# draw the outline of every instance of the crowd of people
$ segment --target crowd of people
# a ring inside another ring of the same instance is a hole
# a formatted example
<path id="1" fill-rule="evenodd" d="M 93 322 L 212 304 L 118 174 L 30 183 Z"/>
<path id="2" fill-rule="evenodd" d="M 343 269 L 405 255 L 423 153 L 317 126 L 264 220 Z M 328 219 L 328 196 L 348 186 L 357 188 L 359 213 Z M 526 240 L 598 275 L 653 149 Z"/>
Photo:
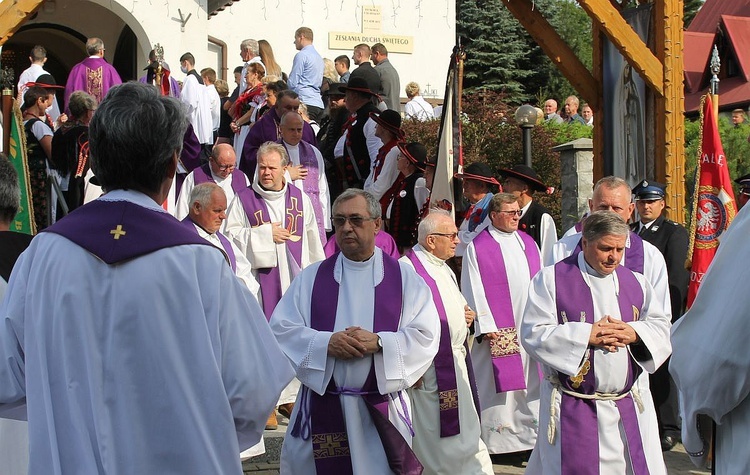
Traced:
<path id="1" fill-rule="evenodd" d="M 63 114 L 50 118 L 56 84 L 42 69 L 44 49 L 36 46 L 30 57 L 36 76 L 18 89 L 24 108 L 37 236 L 32 240 L 8 231 L 20 207 L 17 175 L 5 157 L 0 158 L 0 317 L 0 417 L 28 420 L 28 424 L 0 419 L 0 456 L 18 473 L 241 473 L 241 459 L 263 452 L 263 430 L 277 427 L 279 414 L 290 421 L 281 456 L 281 473 L 393 473 L 492 474 L 492 462 L 505 455 L 528 461 L 527 473 L 667 473 L 662 454 L 679 440 L 680 418 L 676 390 L 665 365 L 671 353 L 670 326 L 682 315 L 689 276 L 684 266 L 688 245 L 687 230 L 664 217 L 665 186 L 645 180 L 632 189 L 624 179 L 608 176 L 595 183 L 589 214 L 559 239 L 553 217 L 534 197 L 550 190 L 533 168 L 522 164 L 498 170 L 473 162 L 457 175 L 469 208 L 456 221 L 449 206 L 429 206 L 436 165 L 423 144 L 407 140 L 402 120 L 429 120 L 435 116 L 414 82 L 407 85 L 406 119 L 402 119 L 399 78 L 382 44 L 355 46 L 352 59 L 340 55 L 328 67 L 313 46 L 313 32 L 304 26 L 294 33 L 297 54 L 287 76 L 278 65 L 268 42 L 248 39 L 241 44 L 233 94 L 210 67 L 198 71 L 191 53 L 179 57 L 184 80 L 178 84 L 157 47 L 143 79 L 119 85 L 116 72 L 82 84 L 73 77 L 102 65 L 103 43 L 94 37 L 86 43 L 90 56 L 70 72 Z M 546 119 L 585 123 L 592 114 L 571 95 L 560 114 L 553 99 L 544 102 Z M 52 175 L 61 197 L 37 192 Z M 53 199 L 71 212 L 48 211 Z"/>

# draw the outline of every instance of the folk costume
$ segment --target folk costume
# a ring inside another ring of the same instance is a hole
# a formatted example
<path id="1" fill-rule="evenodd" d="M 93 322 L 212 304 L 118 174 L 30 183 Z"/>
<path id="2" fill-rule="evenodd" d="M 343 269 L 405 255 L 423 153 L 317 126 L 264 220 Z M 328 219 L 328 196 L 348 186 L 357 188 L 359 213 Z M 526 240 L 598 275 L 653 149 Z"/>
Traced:
<path id="1" fill-rule="evenodd" d="M 474 237 L 490 225 L 489 212 L 489 205 L 494 193 L 488 192 L 485 196 L 476 203 L 472 203 L 466 211 L 464 219 L 459 227 L 459 242 L 456 248 L 456 257 L 462 257 L 467 247 Z M 486 183 L 491 187 L 499 187 L 500 183 L 493 177 L 490 169 L 486 164 L 480 163 L 474 163 L 467 166 L 462 173 L 455 174 L 455 178 L 464 179 L 471 179 L 481 181 Z"/>

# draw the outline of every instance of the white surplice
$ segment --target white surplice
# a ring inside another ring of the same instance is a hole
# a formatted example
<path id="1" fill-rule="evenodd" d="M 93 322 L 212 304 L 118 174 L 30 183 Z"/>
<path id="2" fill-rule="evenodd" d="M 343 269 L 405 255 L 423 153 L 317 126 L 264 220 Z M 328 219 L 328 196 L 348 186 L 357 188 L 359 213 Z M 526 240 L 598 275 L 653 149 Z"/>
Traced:
<path id="1" fill-rule="evenodd" d="M 466 360 L 466 350 L 464 344 L 469 334 L 464 315 L 464 307 L 466 301 L 460 291 L 454 273 L 446 263 L 424 249 L 421 245 L 417 244 L 413 249 L 415 254 L 428 273 L 436 282 L 447 316 L 458 394 L 458 417 L 460 425 L 460 434 L 448 437 L 440 438 L 440 412 L 436 371 L 433 363 L 424 375 L 420 389 L 413 388 L 409 390 L 413 409 L 413 425 L 415 433 L 413 441 L 413 449 L 425 468 L 424 474 L 465 475 L 494 474 L 486 444 L 482 441 L 478 415 L 471 391 Z M 401 261 L 412 265 L 409 258 L 402 256 Z"/>
<path id="2" fill-rule="evenodd" d="M 463 257 L 467 247 L 472 240 L 482 231 L 491 224 L 489 213 L 488 213 L 484 220 L 476 226 L 473 231 L 469 231 L 469 220 L 464 219 L 458 229 L 459 242 L 456 248 L 456 257 Z"/>
<path id="3" fill-rule="evenodd" d="M 379 332 L 382 342 L 382 351 L 361 359 L 340 360 L 328 355 L 328 344 L 332 333 L 310 329 L 312 290 L 319 264 L 312 265 L 297 277 L 277 307 L 270 322 L 276 338 L 297 372 L 297 378 L 314 393 L 323 394 L 332 376 L 339 387 L 362 388 L 374 359 L 378 389 L 381 394 L 392 394 L 389 406 L 389 418 L 409 442 L 412 437 L 401 417 L 408 417 L 402 408 L 410 405 L 406 389 L 410 387 L 425 373 L 437 352 L 440 332 L 439 319 L 430 291 L 423 279 L 405 264 L 401 263 L 403 298 L 401 318 L 397 332 Z M 334 278 L 340 285 L 334 333 L 342 330 L 355 325 L 372 332 L 374 314 L 374 289 L 383 279 L 382 251 L 376 247 L 372 258 L 364 262 L 349 261 L 340 253 L 334 268 Z M 360 396 L 340 396 L 348 435 L 354 474 L 391 474 L 381 442 L 364 402 Z M 291 436 L 288 431 L 282 448 L 281 474 L 310 474 L 315 472 L 311 441 Z M 295 421 L 300 407 L 296 403 L 290 421 Z"/>
<path id="4" fill-rule="evenodd" d="M 550 444 L 548 437 L 553 388 L 550 379 L 556 378 L 558 372 L 568 375 L 577 375 L 587 352 L 592 324 L 573 321 L 560 325 L 557 317 L 555 267 L 546 267 L 532 280 L 521 326 L 521 342 L 531 357 L 542 363 L 545 379 L 542 383 L 539 424 L 540 434 L 526 470 L 527 475 L 542 474 L 549 475 L 561 472 L 560 439 L 566 435 L 560 433 L 560 392 L 556 391 L 554 422 L 555 429 L 554 442 Z M 669 341 L 670 317 L 664 313 L 652 287 L 641 274 L 634 273 L 644 293 L 644 304 L 638 321 L 629 323 L 650 355 L 650 359 L 637 361 L 644 374 L 652 373 L 669 357 L 671 348 Z M 625 437 L 618 410 L 614 401 L 597 400 L 596 404 L 599 438 L 600 474 L 628 474 L 632 472 L 624 442 Z M 661 450 L 658 427 L 653 402 L 648 386 L 643 384 L 649 379 L 640 377 L 633 386 L 643 404 L 643 412 L 636 411 L 646 461 L 651 475 L 667 474 Z M 578 257 L 578 265 L 591 292 L 594 306 L 594 322 L 608 315 L 621 320 L 618 300 L 619 284 L 616 274 L 601 276 L 588 266 L 581 252 Z M 598 347 L 594 352 L 596 391 L 602 393 L 620 393 L 625 389 L 631 347 L 613 353 Z"/>
<path id="5" fill-rule="evenodd" d="M 174 215 L 177 219 L 182 220 L 188 215 L 190 207 L 190 195 L 195 185 L 195 178 L 194 176 L 195 170 L 187 175 L 182 185 L 174 210 Z M 232 172 L 225 178 L 216 175 L 211 172 L 211 175 L 217 185 L 220 186 L 225 193 L 228 207 L 232 202 L 236 193 L 232 187 L 234 176 Z M 250 186 L 250 181 L 244 173 L 240 172 L 244 178 L 245 186 Z M 226 226 L 226 220 L 221 226 L 220 231 L 224 234 Z"/>
<path id="6" fill-rule="evenodd" d="M 540 385 L 538 365 L 529 358 L 524 349 L 520 350 L 527 389 L 498 393 L 496 389 L 489 340 L 485 339 L 480 343 L 475 342 L 471 350 L 482 413 L 481 420 L 482 437 L 490 453 L 497 454 L 531 450 L 534 446 L 538 433 L 539 389 Z M 517 331 L 519 329 L 531 278 L 524 250 L 524 244 L 517 232 L 505 233 L 490 225 L 490 235 L 501 247 L 509 285 L 514 319 Z M 471 307 L 477 313 L 475 328 L 476 335 L 494 332 L 498 330 L 484 291 L 482 278 L 492 278 L 480 273 L 474 241 L 468 244 L 463 260 L 461 284 L 462 292 Z M 538 248 L 534 243 L 534 251 L 538 254 Z"/>
<path id="7" fill-rule="evenodd" d="M 192 124 L 196 136 L 201 144 L 213 144 L 213 122 L 211 114 L 211 107 L 209 93 L 205 85 L 199 83 L 197 78 L 192 74 L 188 74 L 184 80 L 179 99 L 187 106 L 187 113 L 190 124 Z"/>
<path id="8" fill-rule="evenodd" d="M 540 242 L 539 246 L 543 265 L 551 260 L 552 250 L 557 241 L 557 232 L 555 223 L 553 217 L 547 213 L 543 213 L 540 222 Z M 533 199 L 521 209 L 523 218 L 533 202 Z"/>
<path id="9" fill-rule="evenodd" d="M 681 408 L 683 413 L 682 442 L 696 465 L 705 466 L 711 431 L 711 419 L 717 422 L 714 462 L 717 475 L 733 474 L 742 475 L 750 473 L 750 457 L 746 446 L 750 436 L 750 353 L 746 350 L 748 339 L 748 309 L 750 298 L 747 288 L 748 275 L 747 266 L 750 255 L 747 238 L 750 233 L 750 206 L 746 205 L 721 237 L 721 244 L 707 272 L 702 279 L 699 292 L 689 311 L 674 324 L 672 331 L 673 356 L 670 361 L 670 371 L 680 391 Z"/>
<path id="10" fill-rule="evenodd" d="M 0 329 L 0 411 L 22 398 L 27 397 L 31 454 L 29 473 L 61 474 L 66 473 L 241 473 L 239 451 L 259 442 L 268 415 L 283 387 L 294 375 L 275 340 L 255 299 L 232 273 L 223 256 L 209 246 L 184 245 L 166 248 L 110 266 L 60 235 L 46 232 L 36 237 L 16 264 L 0 313 L 4 323 Z M 139 192 L 114 190 L 101 200 L 127 200 L 156 212 L 163 211 L 154 201 Z"/>

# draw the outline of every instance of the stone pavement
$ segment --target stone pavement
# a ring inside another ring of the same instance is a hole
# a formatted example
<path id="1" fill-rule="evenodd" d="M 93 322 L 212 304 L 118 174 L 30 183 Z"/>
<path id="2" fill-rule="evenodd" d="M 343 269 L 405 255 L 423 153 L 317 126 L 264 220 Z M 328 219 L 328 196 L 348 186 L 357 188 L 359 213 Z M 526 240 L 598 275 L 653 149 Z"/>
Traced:
<path id="1" fill-rule="evenodd" d="M 279 459 L 281 444 L 288 425 L 288 420 L 282 416 L 279 416 L 279 429 L 274 431 L 266 431 L 264 435 L 266 450 L 265 454 L 243 462 L 244 473 L 248 475 L 279 475 Z M 672 451 L 664 453 L 669 475 L 708 475 L 711 471 L 698 469 L 692 464 L 682 445 L 678 444 Z M 495 475 L 519 475 L 524 473 L 525 463 L 514 462 L 511 457 L 507 457 L 503 462 L 493 465 Z"/>

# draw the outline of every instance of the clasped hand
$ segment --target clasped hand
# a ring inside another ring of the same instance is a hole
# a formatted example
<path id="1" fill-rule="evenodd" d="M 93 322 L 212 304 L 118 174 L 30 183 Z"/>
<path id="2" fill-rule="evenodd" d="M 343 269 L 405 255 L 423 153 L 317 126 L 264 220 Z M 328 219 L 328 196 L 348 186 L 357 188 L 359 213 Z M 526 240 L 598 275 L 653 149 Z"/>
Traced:
<path id="1" fill-rule="evenodd" d="M 619 348 L 623 348 L 627 345 L 638 341 L 638 337 L 635 331 L 631 326 L 624 322 L 608 315 L 603 318 L 592 325 L 589 341 L 589 345 L 604 348 L 611 352 L 617 352 Z"/>
<path id="2" fill-rule="evenodd" d="M 347 328 L 343 331 L 335 332 L 330 338 L 328 346 L 328 355 L 344 360 L 364 357 L 364 356 L 378 352 L 380 348 L 377 343 L 379 335 L 356 326 Z"/>

